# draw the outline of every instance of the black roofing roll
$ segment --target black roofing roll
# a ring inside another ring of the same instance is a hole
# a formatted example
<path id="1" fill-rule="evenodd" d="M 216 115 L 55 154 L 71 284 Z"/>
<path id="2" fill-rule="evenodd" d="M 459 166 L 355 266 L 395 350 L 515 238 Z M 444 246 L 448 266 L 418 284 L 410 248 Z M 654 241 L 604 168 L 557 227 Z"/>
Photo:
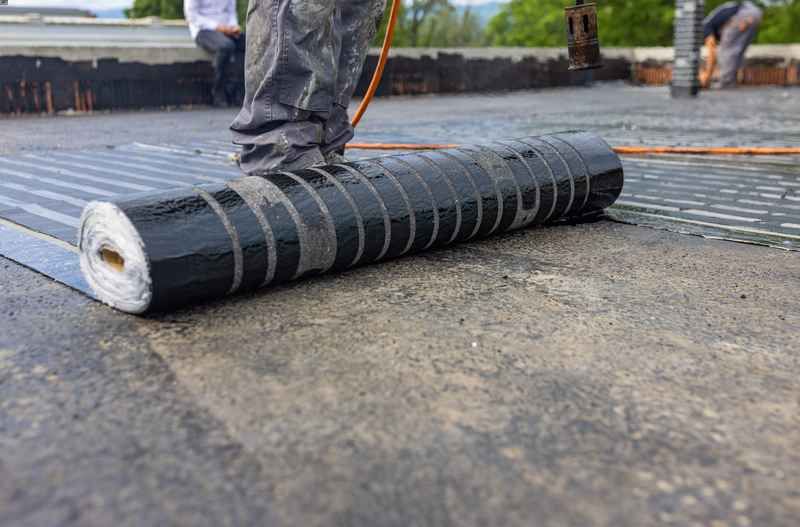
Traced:
<path id="1" fill-rule="evenodd" d="M 624 172 L 619 158 L 600 137 L 582 131 L 525 138 L 432 152 L 412 153 L 289 172 L 275 172 L 239 178 L 222 185 L 208 185 L 89 204 L 84 212 L 79 233 L 82 268 L 99 299 L 119 309 L 134 313 L 164 310 L 324 272 L 333 271 L 529 226 L 587 214 L 609 207 L 621 193 Z"/>

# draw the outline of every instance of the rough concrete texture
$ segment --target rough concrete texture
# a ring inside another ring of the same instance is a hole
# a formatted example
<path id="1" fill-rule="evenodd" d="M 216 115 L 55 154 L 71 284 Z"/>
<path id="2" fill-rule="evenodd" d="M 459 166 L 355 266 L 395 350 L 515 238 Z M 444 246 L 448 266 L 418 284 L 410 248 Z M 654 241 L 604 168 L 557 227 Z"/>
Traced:
<path id="1" fill-rule="evenodd" d="M 800 265 L 797 253 L 685 236 L 608 222 L 538 229 L 319 278 L 146 320 L 116 313 L 5 259 L 0 265 L 0 525 L 442 525 L 645 526 L 650 525 L 795 526 L 800 515 L 800 359 L 800 298 L 795 294 Z M 80 135 L 80 145 L 125 142 L 142 115 L 120 116 L 116 136 Z M 223 120 L 210 113 L 149 116 L 151 125 L 182 118 L 215 124 Z M 407 101 L 407 116 L 417 113 L 435 98 Z M 496 97 L 475 110 L 481 115 L 504 101 Z M 527 94 L 535 105 L 553 94 Z M 46 121 L 13 121 L 23 129 Z M 377 106 L 386 116 L 398 101 Z M 7 149 L 16 150 L 4 131 L 0 136 Z M 76 121 L 49 121 L 55 130 Z M 148 141 L 166 132 L 156 125 Z M 465 112 L 464 129 L 474 126 Z M 102 128 L 112 117 L 95 120 Z"/>

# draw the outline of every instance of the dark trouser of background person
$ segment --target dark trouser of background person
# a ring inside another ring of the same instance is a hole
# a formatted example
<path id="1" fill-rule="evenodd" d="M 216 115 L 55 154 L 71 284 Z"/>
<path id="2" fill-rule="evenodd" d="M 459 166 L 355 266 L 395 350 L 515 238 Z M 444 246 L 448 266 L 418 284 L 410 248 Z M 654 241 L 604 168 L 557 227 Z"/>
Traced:
<path id="1" fill-rule="evenodd" d="M 342 153 L 345 145 L 353 136 L 353 129 L 349 122 L 347 108 L 360 77 L 367 51 L 384 11 L 386 0 L 250 0 L 247 22 L 247 46 L 245 64 L 245 97 L 243 107 L 231 126 L 235 143 L 242 146 L 240 165 L 244 172 L 279 169 L 292 170 L 323 163 Z"/>
<path id="2" fill-rule="evenodd" d="M 734 88 L 737 84 L 738 72 L 743 65 L 746 51 L 756 37 L 763 18 L 763 12 L 751 2 L 744 2 L 738 13 L 725 26 L 722 31 L 718 50 L 720 73 L 720 88 Z"/>
<path id="3" fill-rule="evenodd" d="M 213 55 L 214 78 L 212 91 L 214 106 L 228 106 L 230 97 L 225 89 L 226 73 L 229 65 L 235 57 L 235 53 L 245 51 L 245 38 L 244 34 L 235 37 L 226 35 L 220 31 L 208 30 L 199 30 L 195 40 L 197 45 L 209 53 Z"/>

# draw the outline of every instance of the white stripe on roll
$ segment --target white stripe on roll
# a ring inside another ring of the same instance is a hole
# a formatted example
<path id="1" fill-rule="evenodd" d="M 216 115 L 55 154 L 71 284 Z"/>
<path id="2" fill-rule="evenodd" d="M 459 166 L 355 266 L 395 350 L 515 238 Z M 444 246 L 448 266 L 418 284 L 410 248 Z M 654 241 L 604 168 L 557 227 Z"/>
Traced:
<path id="1" fill-rule="evenodd" d="M 241 284 L 243 275 L 243 254 L 240 240 L 238 232 L 220 203 L 210 194 L 202 189 L 196 188 L 195 191 L 201 198 L 205 200 L 218 216 L 231 239 L 232 249 L 234 260 L 234 276 L 228 294 L 233 294 L 238 290 Z"/>

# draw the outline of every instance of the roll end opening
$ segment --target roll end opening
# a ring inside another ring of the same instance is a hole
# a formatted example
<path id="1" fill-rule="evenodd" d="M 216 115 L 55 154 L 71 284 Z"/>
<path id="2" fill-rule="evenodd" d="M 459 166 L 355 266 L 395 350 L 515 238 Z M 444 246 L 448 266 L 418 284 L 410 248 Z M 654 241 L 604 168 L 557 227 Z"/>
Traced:
<path id="1" fill-rule="evenodd" d="M 105 263 L 115 271 L 120 273 L 124 272 L 125 268 L 125 259 L 117 252 L 109 248 L 103 248 L 99 251 L 99 255 L 102 261 Z"/>

